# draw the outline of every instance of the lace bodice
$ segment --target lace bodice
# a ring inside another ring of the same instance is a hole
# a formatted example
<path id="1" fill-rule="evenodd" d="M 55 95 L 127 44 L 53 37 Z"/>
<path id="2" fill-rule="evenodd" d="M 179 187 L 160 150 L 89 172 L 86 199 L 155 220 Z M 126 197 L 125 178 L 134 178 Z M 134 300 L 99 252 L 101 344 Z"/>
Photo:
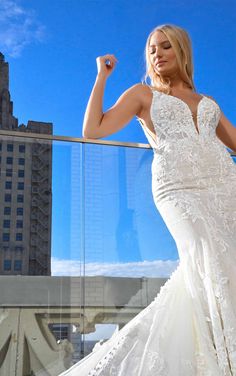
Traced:
<path id="1" fill-rule="evenodd" d="M 155 188 L 159 190 L 158 195 L 159 199 L 162 200 L 162 192 L 169 193 L 166 189 L 166 185 L 186 188 L 189 186 L 196 189 L 209 187 L 209 180 L 213 179 L 218 183 L 223 182 L 231 177 L 235 180 L 235 165 L 224 145 L 219 139 L 216 134 L 216 129 L 220 118 L 221 112 L 217 103 L 213 100 L 203 95 L 198 105 L 197 112 L 197 129 L 192 116 L 189 106 L 179 98 L 153 90 L 153 95 L 150 113 L 156 135 L 155 139 L 148 128 L 141 122 L 144 131 L 148 140 L 154 151 L 154 158 L 152 166 L 152 172 L 155 177 Z"/>
<path id="2" fill-rule="evenodd" d="M 163 141 L 171 141 L 175 142 L 179 140 L 186 141 L 197 138 L 200 140 L 204 139 L 210 141 L 209 137 L 214 139 L 216 135 L 215 131 L 218 124 L 221 112 L 217 103 L 208 97 L 202 95 L 202 97 L 198 103 L 196 117 L 197 119 L 195 124 L 192 113 L 187 103 L 177 97 L 160 92 L 156 90 L 152 90 L 153 96 L 150 111 L 151 119 L 153 123 L 156 136 L 155 143 L 156 149 Z M 146 133 L 147 127 L 140 122 Z M 150 134 L 147 137 L 150 142 Z M 150 143 L 154 147 L 153 140 Z"/>

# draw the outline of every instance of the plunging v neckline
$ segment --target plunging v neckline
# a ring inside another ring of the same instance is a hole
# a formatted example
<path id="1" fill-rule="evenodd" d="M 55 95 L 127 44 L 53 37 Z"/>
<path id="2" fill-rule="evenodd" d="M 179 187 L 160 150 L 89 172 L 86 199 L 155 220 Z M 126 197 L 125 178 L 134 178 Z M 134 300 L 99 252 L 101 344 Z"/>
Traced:
<path id="1" fill-rule="evenodd" d="M 197 102 L 196 111 L 194 113 L 196 116 L 196 124 L 193 117 L 193 112 L 192 112 L 190 107 L 189 106 L 185 101 L 178 97 L 173 95 L 167 94 L 162 92 L 162 94 L 166 95 L 170 97 L 172 97 L 176 99 L 180 102 L 183 103 L 188 110 L 190 114 L 196 133 L 197 131 L 198 137 L 200 134 L 199 130 L 198 117 L 199 107 L 202 101 L 205 97 L 204 95 L 200 94 L 201 97 L 198 103 Z"/>

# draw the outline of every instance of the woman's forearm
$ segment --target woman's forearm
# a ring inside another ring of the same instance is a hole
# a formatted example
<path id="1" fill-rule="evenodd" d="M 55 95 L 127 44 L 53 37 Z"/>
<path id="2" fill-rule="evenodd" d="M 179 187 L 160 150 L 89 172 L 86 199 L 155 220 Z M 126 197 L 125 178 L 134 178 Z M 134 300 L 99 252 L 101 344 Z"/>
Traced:
<path id="1" fill-rule="evenodd" d="M 98 133 L 97 131 L 101 123 L 103 115 L 103 99 L 106 82 L 107 77 L 98 74 L 97 76 L 92 90 L 90 96 L 86 109 L 84 117 L 83 126 L 83 137 L 90 138 L 98 138 Z"/>

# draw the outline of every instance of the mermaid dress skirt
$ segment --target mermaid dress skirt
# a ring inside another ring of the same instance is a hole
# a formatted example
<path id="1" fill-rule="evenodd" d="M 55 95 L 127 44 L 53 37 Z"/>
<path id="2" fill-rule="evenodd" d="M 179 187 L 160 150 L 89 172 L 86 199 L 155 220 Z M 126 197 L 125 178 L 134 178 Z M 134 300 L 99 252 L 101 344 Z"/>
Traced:
<path id="1" fill-rule="evenodd" d="M 175 241 L 179 255 L 179 264 L 151 304 L 142 311 L 124 327 L 86 357 L 60 375 L 67 376 L 211 376 L 236 376 L 236 187 L 236 166 L 226 148 L 216 135 L 216 128 L 219 122 L 221 112 L 217 102 L 203 95 L 197 107 L 197 125 L 194 121 L 190 109 L 186 103 L 176 97 L 152 90 L 151 117 L 155 131 L 155 135 L 142 124 L 144 133 L 153 149 L 154 155 L 152 165 L 152 191 L 156 206 Z"/>

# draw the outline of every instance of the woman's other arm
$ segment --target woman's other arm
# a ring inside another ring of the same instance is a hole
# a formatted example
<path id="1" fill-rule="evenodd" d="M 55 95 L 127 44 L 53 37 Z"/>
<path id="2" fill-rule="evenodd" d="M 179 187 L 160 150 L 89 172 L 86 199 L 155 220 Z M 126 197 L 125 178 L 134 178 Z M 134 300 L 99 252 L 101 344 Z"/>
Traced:
<path id="1" fill-rule="evenodd" d="M 216 129 L 216 134 L 217 136 L 224 144 L 225 145 L 233 151 L 236 152 L 236 127 L 233 126 L 233 125 L 226 117 L 222 112 L 221 115 L 219 123 Z"/>
<path id="2" fill-rule="evenodd" d="M 83 137 L 95 139 L 105 137 L 118 131 L 123 127 L 140 111 L 142 104 L 140 87 L 143 84 L 137 84 L 129 88 L 123 93 L 112 107 L 105 112 L 103 112 L 103 97 L 107 78 L 114 70 L 117 60 L 114 55 L 105 55 L 96 59 L 98 68 L 98 72 L 85 112 L 83 124 Z M 108 58 L 111 63 L 108 67 L 105 62 Z"/>
<path id="3" fill-rule="evenodd" d="M 236 152 L 236 129 L 233 125 L 227 118 L 221 110 L 221 114 L 219 122 L 216 129 L 216 133 L 217 137 L 221 140 L 223 144 L 229 148 L 234 152 Z M 208 95 L 206 96 L 208 97 L 217 103 L 213 97 Z"/>

